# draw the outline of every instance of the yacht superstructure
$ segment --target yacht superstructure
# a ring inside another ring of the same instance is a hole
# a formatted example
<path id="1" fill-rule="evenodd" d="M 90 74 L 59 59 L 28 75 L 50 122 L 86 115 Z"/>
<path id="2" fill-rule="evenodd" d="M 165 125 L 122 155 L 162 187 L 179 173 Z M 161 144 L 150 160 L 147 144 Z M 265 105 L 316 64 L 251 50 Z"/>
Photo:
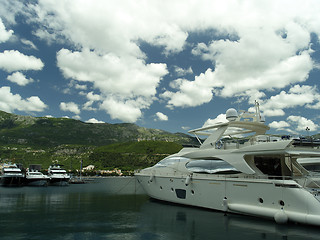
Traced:
<path id="1" fill-rule="evenodd" d="M 48 183 L 50 178 L 37 169 L 28 168 L 26 172 L 25 181 L 26 185 L 31 186 L 48 186 Z"/>
<path id="2" fill-rule="evenodd" d="M 61 168 L 61 166 L 59 165 L 53 165 L 49 167 L 48 171 L 49 183 L 50 185 L 61 186 L 65 186 L 69 185 L 70 175 L 68 174 L 67 173 L 65 169 Z"/>
<path id="3" fill-rule="evenodd" d="M 314 159 L 320 157 L 320 147 L 319 143 L 309 139 L 290 139 L 286 136 L 282 138 L 269 136 L 265 134 L 269 127 L 264 124 L 264 120 L 260 112 L 259 103 L 255 104 L 255 112 L 251 113 L 243 112 L 239 115 L 235 109 L 229 109 L 226 113 L 227 122 L 217 124 L 196 129 L 188 132 L 195 134 L 200 142 L 199 135 L 208 136 L 199 148 L 185 147 L 179 152 L 164 159 L 152 167 L 144 169 L 134 175 L 150 197 L 161 200 L 188 205 L 218 210 L 226 212 L 236 213 L 274 219 L 278 223 L 285 223 L 289 221 L 320 226 L 320 177 L 317 173 L 309 171 L 300 164 L 301 159 Z"/>

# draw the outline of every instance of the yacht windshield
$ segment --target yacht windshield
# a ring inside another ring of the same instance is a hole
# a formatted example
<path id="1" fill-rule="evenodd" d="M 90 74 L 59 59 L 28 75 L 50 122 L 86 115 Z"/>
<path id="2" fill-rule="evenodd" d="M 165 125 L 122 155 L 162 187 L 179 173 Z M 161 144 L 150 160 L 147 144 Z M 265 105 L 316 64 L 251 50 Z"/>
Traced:
<path id="1" fill-rule="evenodd" d="M 202 173 L 219 174 L 217 173 L 226 174 L 232 174 L 239 173 L 239 171 L 228 163 L 222 160 L 218 159 L 216 160 L 195 160 L 191 161 L 186 164 L 186 168 L 190 171 L 197 173 Z"/>
<path id="2" fill-rule="evenodd" d="M 166 158 L 162 160 L 155 165 L 155 167 L 167 167 L 167 166 L 175 164 L 181 162 L 186 162 L 190 160 L 188 158 L 180 157 L 169 157 L 167 158 Z"/>
<path id="3" fill-rule="evenodd" d="M 298 163 L 299 163 L 306 169 L 311 172 L 313 172 L 320 173 L 320 158 L 299 158 L 301 159 L 297 159 Z"/>

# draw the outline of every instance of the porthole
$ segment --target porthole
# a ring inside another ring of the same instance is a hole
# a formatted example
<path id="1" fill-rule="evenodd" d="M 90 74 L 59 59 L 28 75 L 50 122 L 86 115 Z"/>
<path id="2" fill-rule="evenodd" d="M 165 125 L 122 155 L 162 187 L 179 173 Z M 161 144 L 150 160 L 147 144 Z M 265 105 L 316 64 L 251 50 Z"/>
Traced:
<path id="1" fill-rule="evenodd" d="M 262 198 L 259 198 L 258 201 L 262 204 L 264 201 Z"/>
<path id="2" fill-rule="evenodd" d="M 191 194 L 194 195 L 195 194 L 194 190 L 191 190 Z"/>
<path id="3" fill-rule="evenodd" d="M 163 189 L 161 185 L 160 188 L 161 191 Z"/>
<path id="4" fill-rule="evenodd" d="M 283 200 L 280 200 L 279 203 L 281 206 L 284 206 L 285 204 Z"/>
<path id="5" fill-rule="evenodd" d="M 171 189 L 172 193 L 174 190 L 172 187 Z"/>

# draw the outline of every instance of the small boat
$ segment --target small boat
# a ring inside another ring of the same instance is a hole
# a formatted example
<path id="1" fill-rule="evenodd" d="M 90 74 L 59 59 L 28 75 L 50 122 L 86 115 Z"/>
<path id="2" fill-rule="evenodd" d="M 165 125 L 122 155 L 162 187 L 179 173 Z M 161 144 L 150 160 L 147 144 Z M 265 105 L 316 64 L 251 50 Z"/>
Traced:
<path id="1" fill-rule="evenodd" d="M 272 219 L 278 223 L 285 223 L 290 222 L 320 226 L 320 175 L 314 171 L 320 169 L 317 165 L 320 157 L 320 142 L 304 138 L 297 139 L 285 137 L 284 138 L 271 136 L 265 133 L 270 128 L 266 126 L 260 111 L 259 105 L 256 101 L 255 111 L 251 113 L 243 111 L 239 113 L 234 109 L 229 109 L 226 113 L 226 122 L 203 127 L 189 131 L 199 140 L 200 147 L 185 147 L 177 153 L 165 158 L 154 166 L 140 170 L 135 176 L 147 194 L 152 198 L 164 201 L 217 210 L 227 213 L 234 213 Z M 206 141 L 201 141 L 198 135 L 207 136 Z"/>
<path id="2" fill-rule="evenodd" d="M 48 183 L 50 179 L 47 175 L 43 174 L 39 169 L 30 168 L 30 167 L 26 170 L 25 183 L 28 186 L 48 186 Z"/>
<path id="3" fill-rule="evenodd" d="M 85 184 L 86 182 L 80 177 L 71 177 L 69 183 L 72 184 Z"/>
<path id="4" fill-rule="evenodd" d="M 0 181 L 2 186 L 22 186 L 24 181 L 24 176 L 25 176 L 21 169 L 16 165 L 18 164 L 4 164 L 4 165 L 1 171 L 1 181 Z"/>
<path id="5" fill-rule="evenodd" d="M 81 160 L 80 170 L 79 173 L 79 177 L 77 176 L 72 176 L 70 179 L 69 183 L 74 184 L 82 184 L 87 183 L 83 180 L 85 179 L 82 179 L 82 172 L 83 160 Z"/>
<path id="6" fill-rule="evenodd" d="M 49 185 L 58 186 L 67 186 L 69 185 L 70 175 L 68 174 L 67 173 L 65 169 L 61 168 L 62 165 L 54 164 L 56 165 L 51 165 L 48 170 L 49 184 Z"/>

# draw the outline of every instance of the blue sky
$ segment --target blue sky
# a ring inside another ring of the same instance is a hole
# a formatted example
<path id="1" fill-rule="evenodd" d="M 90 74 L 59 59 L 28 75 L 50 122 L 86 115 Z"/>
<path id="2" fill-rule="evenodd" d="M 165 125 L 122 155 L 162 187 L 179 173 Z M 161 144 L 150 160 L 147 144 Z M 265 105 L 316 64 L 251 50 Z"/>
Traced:
<path id="1" fill-rule="evenodd" d="M 259 101 L 271 133 L 282 134 L 305 135 L 308 126 L 312 135 L 320 131 L 319 119 L 320 99 L 319 81 L 320 41 L 320 2 L 316 0 L 304 1 L 252 0 L 244 1 L 228 0 L 224 1 L 204 0 L 123 0 L 119 1 L 93 0 L 66 0 L 24 1 L 2 0 L 0 4 L 0 110 L 17 114 L 37 116 L 68 117 L 91 123 L 105 122 L 110 123 L 131 122 L 143 127 L 163 129 L 172 132 L 181 132 L 223 120 L 225 111 L 229 108 L 248 110 L 253 106 L 255 100 Z"/>

